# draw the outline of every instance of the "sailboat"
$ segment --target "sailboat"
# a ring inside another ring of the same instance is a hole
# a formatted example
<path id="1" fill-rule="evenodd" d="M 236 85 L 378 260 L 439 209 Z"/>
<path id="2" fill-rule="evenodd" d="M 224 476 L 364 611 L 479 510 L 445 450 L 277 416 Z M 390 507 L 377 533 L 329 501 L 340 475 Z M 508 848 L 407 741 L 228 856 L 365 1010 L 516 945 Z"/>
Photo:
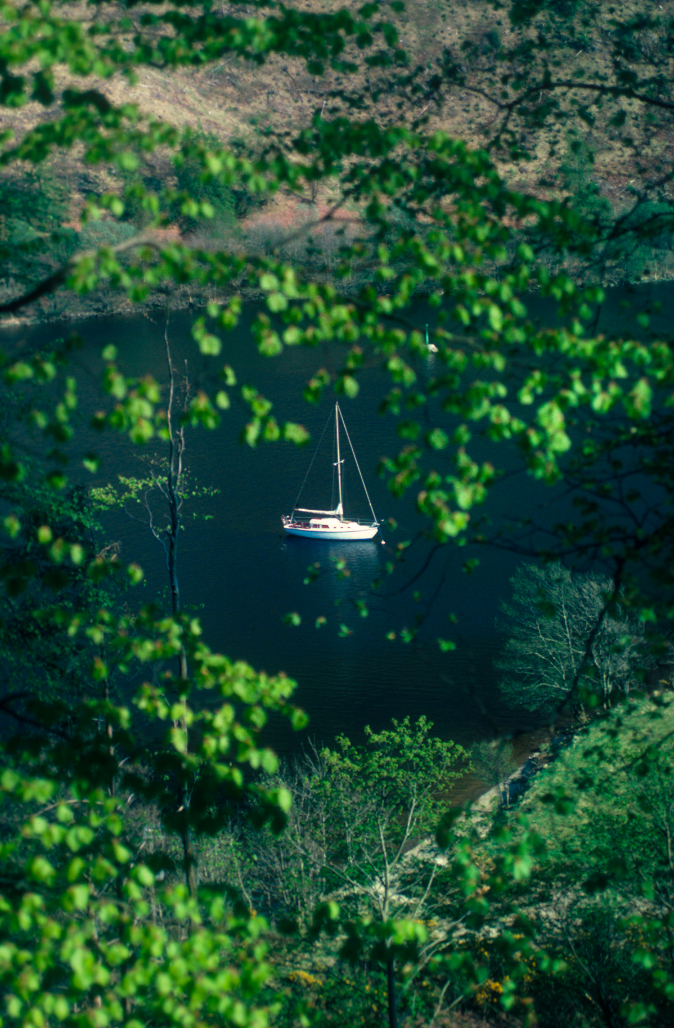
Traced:
<path id="1" fill-rule="evenodd" d="M 292 536 L 314 539 L 346 541 L 347 540 L 372 540 L 379 529 L 379 523 L 376 518 L 364 480 L 338 403 L 336 403 L 334 415 L 335 419 L 336 461 L 338 488 L 338 504 L 334 510 L 320 510 L 297 507 L 304 483 L 290 515 L 282 515 L 282 521 L 285 532 Z M 372 521 L 344 518 L 342 474 L 343 461 L 340 448 L 340 422 L 348 441 L 372 514 Z M 311 464 L 305 482 L 311 469 Z"/>

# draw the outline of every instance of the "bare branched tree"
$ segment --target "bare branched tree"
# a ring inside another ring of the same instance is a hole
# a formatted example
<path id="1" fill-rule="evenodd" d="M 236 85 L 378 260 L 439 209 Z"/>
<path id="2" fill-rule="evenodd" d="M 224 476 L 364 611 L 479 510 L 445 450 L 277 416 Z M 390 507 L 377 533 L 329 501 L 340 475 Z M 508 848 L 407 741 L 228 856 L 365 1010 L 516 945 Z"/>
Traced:
<path id="1" fill-rule="evenodd" d="M 581 704 L 591 696 L 606 707 L 617 692 L 625 694 L 643 682 L 644 671 L 654 663 L 645 646 L 644 623 L 615 601 L 612 579 L 593 574 L 575 574 L 558 564 L 541 567 L 527 563 L 520 566 L 512 580 L 513 600 L 502 605 L 503 616 L 499 627 L 505 637 L 504 653 L 496 663 L 503 673 L 500 689 L 510 701 L 533 710 L 551 710 L 562 706 L 574 689 Z"/>

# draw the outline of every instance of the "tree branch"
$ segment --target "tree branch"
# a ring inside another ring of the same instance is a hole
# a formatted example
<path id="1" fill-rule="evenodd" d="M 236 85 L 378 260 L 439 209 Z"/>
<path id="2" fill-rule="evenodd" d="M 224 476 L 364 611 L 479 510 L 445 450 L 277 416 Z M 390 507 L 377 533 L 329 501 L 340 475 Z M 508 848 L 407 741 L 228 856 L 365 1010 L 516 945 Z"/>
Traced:
<path id="1" fill-rule="evenodd" d="M 7 302 L 0 305 L 0 313 L 12 313 L 53 292 L 66 281 L 68 276 L 75 268 L 79 261 L 98 252 L 97 250 L 78 251 L 57 270 L 28 292 Z M 150 246 L 159 250 L 159 243 L 152 235 L 140 234 L 107 248 L 114 253 L 120 253 L 135 247 Z"/>

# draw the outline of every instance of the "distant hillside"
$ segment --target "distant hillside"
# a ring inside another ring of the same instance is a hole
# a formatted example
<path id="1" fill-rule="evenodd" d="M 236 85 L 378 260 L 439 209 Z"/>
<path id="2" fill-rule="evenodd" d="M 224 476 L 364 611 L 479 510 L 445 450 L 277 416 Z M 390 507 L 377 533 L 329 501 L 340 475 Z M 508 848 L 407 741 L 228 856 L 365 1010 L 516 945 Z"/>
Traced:
<path id="1" fill-rule="evenodd" d="M 674 122 L 650 123 L 636 99 L 600 104 L 592 91 L 527 92 L 527 82 L 541 75 L 545 63 L 557 74 L 610 83 L 615 75 L 616 19 L 643 16 L 632 34 L 632 65 L 642 73 L 652 66 L 660 72 L 671 60 L 665 35 L 650 27 L 644 8 L 663 9 L 655 4 L 576 2 L 571 21 L 548 23 L 545 48 L 533 27 L 512 29 L 504 4 L 497 9 L 487 0 L 410 0 L 402 13 L 391 13 L 408 60 L 394 72 L 361 67 L 355 74 L 311 75 L 300 61 L 273 57 L 261 64 L 234 55 L 210 66 L 167 71 L 143 66 L 133 86 L 119 74 L 98 86 L 113 104 L 136 104 L 139 115 L 202 134 L 251 157 L 259 157 L 271 139 L 282 144 L 310 125 L 313 116 L 334 120 L 342 114 L 389 123 L 423 124 L 426 131 L 441 130 L 476 147 L 489 146 L 497 167 L 512 187 L 545 196 L 571 196 L 581 207 L 604 202 L 619 212 L 630 203 L 636 189 L 653 181 L 672 165 Z M 54 156 L 36 179 L 27 168 L 25 182 L 0 177 L 0 243 L 35 233 L 47 239 L 58 224 L 66 233 L 57 246 L 45 245 L 35 267 L 10 264 L 0 292 L 11 293 L 18 276 L 27 281 L 42 269 L 54 267 L 74 248 L 106 242 L 105 229 L 81 231 L 80 210 L 88 195 L 120 191 L 137 177 L 146 187 L 183 186 L 166 152 L 138 153 L 141 163 L 135 172 L 84 163 L 77 148 Z M 262 251 L 273 247 L 287 227 L 305 224 L 337 200 L 336 178 L 299 196 L 284 194 L 266 198 L 240 193 L 219 197 L 220 213 L 205 242 Z M 34 101 L 19 109 L 0 109 L 0 126 L 12 129 L 15 139 L 54 113 Z M 67 300 L 69 312 L 110 310 L 118 301 L 100 294 L 88 301 Z M 63 5 L 66 16 L 83 22 L 92 17 L 92 8 L 83 2 Z M 197 226 L 175 217 L 165 231 L 176 238 L 194 233 Z M 325 13 L 325 0 L 294 0 L 296 8 Z M 67 314 L 60 299 L 43 304 L 43 315 Z M 142 228 L 142 214 L 127 207 L 128 224 Z M 222 3 L 222 15 L 243 13 L 241 5 Z M 330 8 L 360 8 L 360 0 L 343 0 Z M 345 56 L 358 62 L 362 55 L 354 45 Z M 96 16 L 119 14 L 109 3 Z M 142 17 L 145 7 L 133 7 L 132 18 Z M 131 29 L 123 45 L 133 48 Z M 509 100 L 518 93 L 523 99 L 515 105 Z M 48 208 L 40 214 L 40 195 Z"/>

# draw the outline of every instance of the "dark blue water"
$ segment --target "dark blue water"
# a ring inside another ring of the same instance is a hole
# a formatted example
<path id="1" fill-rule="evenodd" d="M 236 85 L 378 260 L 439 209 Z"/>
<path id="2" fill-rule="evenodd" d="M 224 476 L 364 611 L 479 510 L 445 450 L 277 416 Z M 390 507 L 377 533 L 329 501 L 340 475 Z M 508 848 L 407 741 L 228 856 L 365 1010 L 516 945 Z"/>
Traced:
<path id="1" fill-rule="evenodd" d="M 196 501 L 187 514 L 209 515 L 209 520 L 187 518 L 181 541 L 180 580 L 183 605 L 196 608 L 209 646 L 270 673 L 284 671 L 298 682 L 296 700 L 310 715 L 310 727 L 303 737 L 329 742 L 340 732 L 358 739 L 366 723 L 379 730 L 396 717 L 428 715 L 440 734 L 464 743 L 499 732 L 512 732 L 532 726 L 532 721 L 502 704 L 492 661 L 501 644 L 495 628 L 500 602 L 509 598 L 509 580 L 521 558 L 505 551 L 482 550 L 480 568 L 469 576 L 460 569 L 471 552 L 450 546 L 438 552 L 419 581 L 409 581 L 429 557 L 430 543 L 422 538 L 410 548 L 406 561 L 392 577 L 383 573 L 399 540 L 414 538 L 420 527 L 412 497 L 395 501 L 376 474 L 379 459 L 400 449 L 393 419 L 377 415 L 377 407 L 389 384 L 380 368 L 373 365 L 360 375 L 361 391 L 356 399 L 340 402 L 386 543 L 329 543 L 284 537 L 280 517 L 291 509 L 313 453 L 313 447 L 298 449 L 287 443 L 263 444 L 253 450 L 237 441 L 248 414 L 230 389 L 233 402 L 216 431 L 188 430 L 186 455 L 190 473 L 198 484 L 220 490 L 217 496 Z M 91 412 L 104 404 L 98 386 L 101 348 L 112 342 L 118 347 L 121 366 L 127 375 L 152 374 L 163 383 L 167 380 L 163 318 L 90 319 L 81 323 L 6 331 L 5 340 L 13 348 L 77 330 L 85 343 L 76 358 L 83 421 L 77 446 L 82 452 L 94 444 L 102 463 L 91 484 L 144 474 L 141 450 L 112 432 L 92 439 L 87 427 Z M 182 368 L 184 357 L 193 388 L 213 381 L 213 372 L 226 363 L 235 368 L 240 383 L 250 382 L 273 401 L 277 419 L 302 421 L 317 441 L 333 406 L 335 396 L 329 392 L 316 408 L 301 400 L 302 386 L 318 367 L 338 371 L 329 351 L 290 349 L 274 360 L 260 357 L 250 340 L 246 321 L 225 339 L 221 357 L 210 363 L 198 354 L 189 336 L 190 315 L 173 315 L 169 329 L 175 363 Z M 138 592 L 139 601 L 166 589 L 166 573 L 162 551 L 147 529 L 117 511 L 104 517 L 107 532 L 122 543 L 122 559 L 139 561 L 146 573 L 146 583 Z M 524 475 L 511 475 L 497 487 L 488 507 L 492 517 L 520 517 L 551 500 Z M 267 741 L 283 753 L 299 748 L 302 740 L 279 721 L 267 727 Z M 358 513 L 368 513 L 355 477 L 346 482 Z M 400 638 L 421 613 L 426 617 L 414 642 L 406 645 Z M 620 314 L 618 293 L 601 315 L 609 329 Z M 454 638 L 457 651 L 441 653 L 437 638 Z M 306 503 L 330 504 L 329 494 L 321 500 L 320 481 Z M 304 584 L 309 566 L 319 564 L 316 582 Z M 300 626 L 288 626 L 283 619 L 290 612 L 300 614 Z M 433 372 L 432 358 L 417 369 L 422 377 Z M 415 315 L 420 324 L 432 315 L 420 305 Z M 369 615 L 363 618 L 354 601 L 365 601 Z M 388 516 L 399 522 L 395 533 L 386 526 Z M 374 594 L 370 585 L 379 577 L 384 583 Z M 74 459 L 72 476 L 83 475 Z"/>

